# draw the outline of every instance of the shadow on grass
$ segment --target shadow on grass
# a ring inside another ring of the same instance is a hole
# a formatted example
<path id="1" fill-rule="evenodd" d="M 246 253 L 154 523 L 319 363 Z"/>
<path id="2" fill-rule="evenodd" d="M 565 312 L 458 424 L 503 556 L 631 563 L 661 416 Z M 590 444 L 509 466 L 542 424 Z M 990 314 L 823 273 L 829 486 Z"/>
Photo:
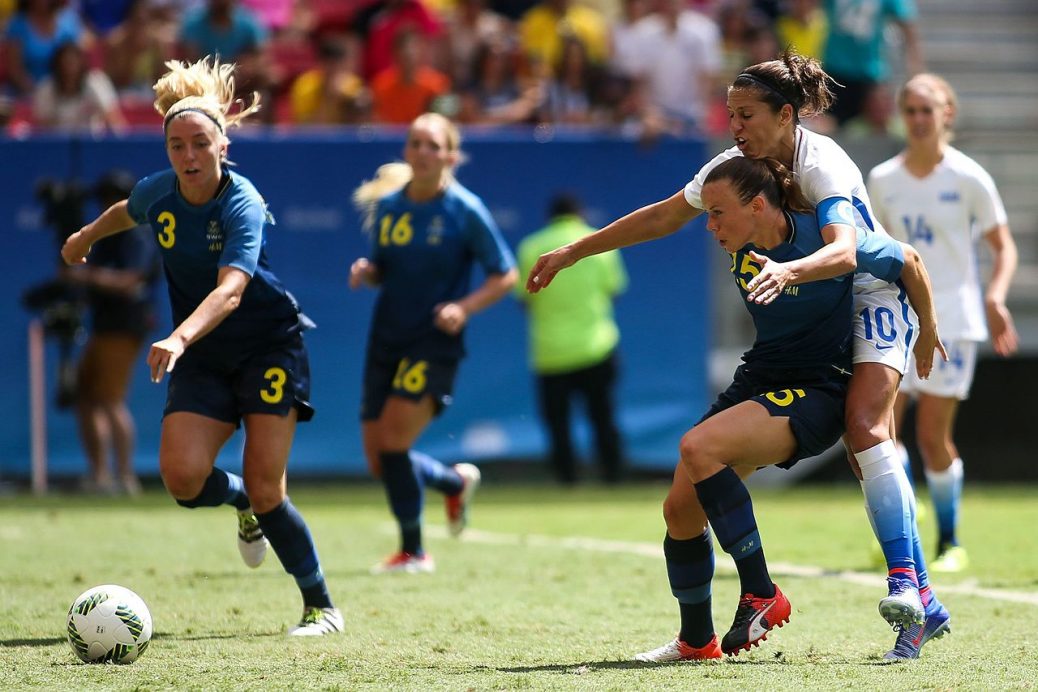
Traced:
<path id="1" fill-rule="evenodd" d="M 228 633 L 193 633 L 183 634 L 157 633 L 153 635 L 151 641 L 161 640 L 176 641 L 198 641 L 253 638 L 263 638 L 284 637 L 284 631 L 279 631 L 247 633 L 236 632 Z M 43 647 L 67 643 L 67 639 L 63 637 L 40 637 L 38 638 L 19 638 L 0 640 L 0 648 L 35 647 Z"/>
<path id="2" fill-rule="evenodd" d="M 523 666 L 499 667 L 493 668 L 481 667 L 485 670 L 492 670 L 502 673 L 521 673 L 544 672 L 570 673 L 577 675 L 600 670 L 625 670 L 650 669 L 671 666 L 687 666 L 693 668 L 704 668 L 725 665 L 748 666 L 775 665 L 784 665 L 788 663 L 782 652 L 775 652 L 772 656 L 766 659 L 761 658 L 741 659 L 735 657 L 699 662 L 680 661 L 668 663 L 654 663 L 629 660 L 590 661 L 568 664 L 554 664 Z"/>

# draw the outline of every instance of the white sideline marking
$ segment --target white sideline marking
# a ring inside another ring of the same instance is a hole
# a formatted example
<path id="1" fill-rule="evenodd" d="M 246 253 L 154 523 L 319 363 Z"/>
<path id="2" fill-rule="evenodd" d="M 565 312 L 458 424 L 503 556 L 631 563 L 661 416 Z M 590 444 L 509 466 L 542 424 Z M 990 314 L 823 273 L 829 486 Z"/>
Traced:
<path id="1" fill-rule="evenodd" d="M 534 534 L 515 534 L 466 529 L 462 540 L 468 542 L 501 545 L 527 546 L 540 548 L 571 549 L 593 552 L 629 554 L 660 559 L 664 557 L 662 546 L 648 543 L 571 536 L 567 537 L 557 537 Z M 820 578 L 835 579 L 868 587 L 885 588 L 887 579 L 878 575 L 846 570 L 842 571 L 829 570 L 821 567 L 769 561 L 768 570 L 774 574 L 810 578 Z M 967 583 L 954 584 L 943 584 L 934 589 L 940 594 L 953 593 L 994 600 L 1033 605 L 1038 605 L 1038 592 L 1014 591 L 982 587 Z M 719 570 L 735 572 L 734 562 L 726 555 L 716 555 L 716 565 Z M 445 526 L 427 526 L 426 533 L 437 538 L 448 538 Z"/>

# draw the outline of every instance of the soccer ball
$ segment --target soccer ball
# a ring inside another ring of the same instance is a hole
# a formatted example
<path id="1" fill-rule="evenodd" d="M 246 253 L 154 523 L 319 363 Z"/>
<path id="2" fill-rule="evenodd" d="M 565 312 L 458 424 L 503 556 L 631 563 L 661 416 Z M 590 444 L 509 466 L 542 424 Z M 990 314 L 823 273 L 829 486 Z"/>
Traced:
<path id="1" fill-rule="evenodd" d="M 152 618 L 146 605 L 136 593 L 118 585 L 101 585 L 88 590 L 75 599 L 67 614 L 67 635 L 70 646 L 80 659 L 89 663 L 131 663 L 145 651 L 152 635 Z"/>

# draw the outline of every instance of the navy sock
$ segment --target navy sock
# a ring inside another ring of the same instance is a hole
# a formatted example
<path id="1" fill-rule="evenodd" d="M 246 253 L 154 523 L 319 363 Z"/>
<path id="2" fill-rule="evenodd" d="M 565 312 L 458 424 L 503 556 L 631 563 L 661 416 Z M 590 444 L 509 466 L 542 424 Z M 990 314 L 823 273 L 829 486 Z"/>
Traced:
<path id="1" fill-rule="evenodd" d="M 449 496 L 457 495 L 463 490 L 464 482 L 460 475 L 453 468 L 422 452 L 410 449 L 409 455 L 415 474 L 423 486 L 433 488 Z"/>
<path id="2" fill-rule="evenodd" d="M 679 604 L 681 618 L 680 639 L 691 646 L 698 648 L 705 646 L 714 635 L 711 606 L 711 583 L 714 572 L 714 557 L 710 533 L 708 529 L 703 535 L 692 539 L 678 540 L 667 534 L 664 541 L 664 551 L 671 590 Z"/>
<path id="3" fill-rule="evenodd" d="M 186 508 L 213 507 L 228 504 L 239 510 L 243 510 L 250 506 L 249 500 L 245 492 L 243 479 L 239 476 L 214 467 L 205 482 L 198 496 L 190 500 L 175 500 L 178 504 Z"/>
<path id="4" fill-rule="evenodd" d="M 709 478 L 695 484 L 696 493 L 722 548 L 733 557 L 739 574 L 742 593 L 765 598 L 774 597 L 775 591 L 768 570 L 748 491 L 738 475 L 728 466 Z"/>
<path id="5" fill-rule="evenodd" d="M 383 481 L 392 512 L 400 525 L 401 537 L 401 551 L 419 556 L 424 552 L 422 547 L 421 514 L 423 503 L 423 489 L 415 472 L 408 450 L 396 452 L 381 452 L 380 457 Z"/>
<path id="6" fill-rule="evenodd" d="M 302 517 L 287 497 L 279 506 L 269 512 L 256 515 L 260 526 L 286 571 L 294 577 L 303 597 L 304 607 L 331 607 L 332 603 L 320 565 L 315 546 L 308 528 Z"/>

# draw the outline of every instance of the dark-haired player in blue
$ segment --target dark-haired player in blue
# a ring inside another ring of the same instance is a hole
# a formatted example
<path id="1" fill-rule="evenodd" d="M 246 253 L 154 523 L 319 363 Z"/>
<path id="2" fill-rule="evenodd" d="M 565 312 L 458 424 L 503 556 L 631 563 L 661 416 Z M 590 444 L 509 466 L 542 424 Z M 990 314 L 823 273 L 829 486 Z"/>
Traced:
<path id="1" fill-rule="evenodd" d="M 510 292 L 518 278 L 514 259 L 484 203 L 454 179 L 453 172 L 461 157 L 459 131 L 447 118 L 432 113 L 419 116 L 410 126 L 404 150 L 405 162 L 382 165 L 374 179 L 363 184 L 354 192 L 354 202 L 367 213 L 372 235 L 372 255 L 355 260 L 350 269 L 350 287 L 378 286 L 380 290 L 371 323 L 364 373 L 361 415 L 364 450 L 371 472 L 382 480 L 401 533 L 401 549 L 373 568 L 373 573 L 434 571 L 434 562 L 422 545 L 421 513 L 426 485 L 445 493 L 449 533 L 457 536 L 466 526 L 468 504 L 481 478 L 477 467 L 462 462 L 451 467 L 410 448 L 432 420 L 450 403 L 455 375 L 464 355 L 463 330 L 471 316 L 495 303 Z M 485 275 L 484 283 L 471 290 L 472 265 L 479 264 Z"/>
<path id="2" fill-rule="evenodd" d="M 264 201 L 250 182 L 227 167 L 228 129 L 258 109 L 258 100 L 228 116 L 234 102 L 234 65 L 204 60 L 191 64 L 167 62 L 168 71 L 156 84 L 156 109 L 163 115 L 167 154 L 172 168 L 139 180 L 128 199 L 117 203 L 66 241 L 61 254 L 68 264 L 82 263 L 94 242 L 142 223 L 150 224 L 162 254 L 175 328 L 169 336 L 153 344 L 147 358 L 154 383 L 170 374 L 159 452 L 160 470 L 165 486 L 180 505 L 190 508 L 228 504 L 239 510 L 239 548 L 247 565 L 254 568 L 262 562 L 269 542 L 301 591 L 304 607 L 302 620 L 288 634 L 307 637 L 343 631 L 343 617 L 331 601 L 309 528 L 286 495 L 286 467 L 297 421 L 310 420 L 308 359 L 301 332 L 311 324 L 270 269 L 264 249 L 265 225 L 273 222 Z M 242 422 L 246 428 L 242 478 L 213 466 L 218 452 Z"/>
<path id="3" fill-rule="evenodd" d="M 637 660 L 652 662 L 711 659 L 748 649 L 766 637 L 768 631 L 788 621 L 791 604 L 770 579 L 749 495 L 741 479 L 762 466 L 778 464 L 786 467 L 829 448 L 844 431 L 844 405 L 851 369 L 852 321 L 852 281 L 850 275 L 788 287 L 781 297 L 766 305 L 746 300 L 758 337 L 735 374 L 734 381 L 699 422 L 681 439 L 681 461 L 663 508 L 667 529 L 665 551 L 671 588 L 680 605 L 681 625 L 678 637 L 657 649 L 637 655 Z M 735 157 L 712 169 L 702 189 L 708 228 L 731 257 L 731 271 L 742 295 L 749 296 L 749 283 L 760 270 L 762 259 L 779 262 L 802 261 L 825 247 L 841 261 L 846 272 L 853 272 L 860 258 L 876 275 L 893 278 L 901 271 L 904 259 L 896 242 L 873 248 L 865 246 L 871 235 L 862 234 L 860 252 L 854 228 L 835 206 L 819 220 L 785 168 L 773 160 Z M 714 561 L 708 521 L 723 548 L 735 558 L 742 594 L 732 626 L 721 642 L 714 632 L 711 609 L 711 585 Z M 529 290 L 541 290 L 554 275 L 531 273 Z M 819 266 L 803 267 L 808 277 Z"/>

